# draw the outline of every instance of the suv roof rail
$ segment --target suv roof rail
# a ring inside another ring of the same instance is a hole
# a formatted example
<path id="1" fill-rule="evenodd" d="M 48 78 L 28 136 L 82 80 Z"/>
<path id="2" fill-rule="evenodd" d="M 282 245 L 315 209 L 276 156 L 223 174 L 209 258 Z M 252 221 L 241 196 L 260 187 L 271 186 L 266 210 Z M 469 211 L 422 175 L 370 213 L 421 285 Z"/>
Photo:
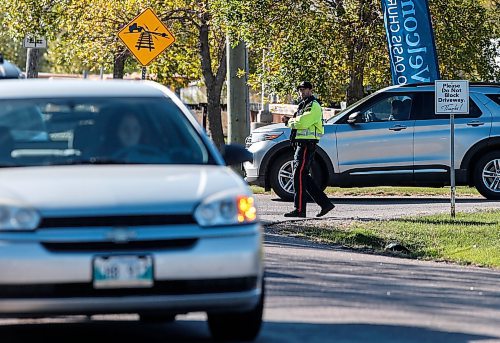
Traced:
<path id="1" fill-rule="evenodd" d="M 500 85 L 500 83 L 498 82 L 469 82 L 469 85 L 472 86 L 490 86 L 499 87 Z M 433 85 L 436 83 L 434 82 L 426 82 L 422 83 L 418 83 L 408 84 L 401 85 L 401 87 L 406 87 L 425 86 Z"/>

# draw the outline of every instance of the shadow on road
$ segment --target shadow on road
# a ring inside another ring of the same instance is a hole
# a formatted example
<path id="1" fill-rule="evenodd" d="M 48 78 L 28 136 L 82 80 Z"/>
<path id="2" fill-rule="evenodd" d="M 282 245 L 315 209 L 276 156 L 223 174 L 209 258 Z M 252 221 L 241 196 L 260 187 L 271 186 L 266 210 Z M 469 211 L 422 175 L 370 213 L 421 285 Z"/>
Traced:
<path id="1" fill-rule="evenodd" d="M 266 265 L 267 293 L 272 302 L 268 303 L 268 307 L 277 309 L 298 306 L 290 302 L 290 299 L 301 299 L 300 306 L 351 309 L 355 311 L 372 311 L 376 314 L 379 309 L 385 309 L 390 313 L 404 308 L 407 313 L 414 313 L 427 318 L 443 316 L 457 323 L 473 323 L 490 327 L 498 327 L 499 319 L 492 314 L 497 313 L 500 308 L 500 292 L 498 286 L 499 271 L 482 268 L 468 268 L 465 274 L 463 269 L 452 265 L 432 263 L 423 263 L 405 259 L 377 257 L 354 253 L 346 260 L 344 251 L 338 247 L 326 246 L 297 239 L 283 239 L 266 234 Z M 280 252 L 287 248 L 287 258 Z M 282 303 L 274 299 L 284 299 Z M 441 342 L 438 338 L 431 342 Z M 485 315 L 489 310 L 491 314 Z"/>
<path id="2" fill-rule="evenodd" d="M 180 321 L 172 324 L 154 325 L 143 325 L 138 322 L 122 321 L 99 321 L 95 322 L 69 323 L 0 325 L 0 335 L 2 343 L 41 343 L 48 342 L 53 343 L 84 342 L 88 343 L 137 342 L 157 343 L 172 342 L 187 343 L 202 342 L 212 342 L 205 322 L 197 321 Z M 463 333 L 452 333 L 417 327 L 367 324 L 322 324 L 265 322 L 261 334 L 255 342 L 313 343 L 317 342 L 354 343 L 359 342 L 382 343 L 398 343 L 445 342 L 456 343 L 479 342 L 483 340 L 490 340 L 499 338 L 480 335 L 474 335 Z"/>

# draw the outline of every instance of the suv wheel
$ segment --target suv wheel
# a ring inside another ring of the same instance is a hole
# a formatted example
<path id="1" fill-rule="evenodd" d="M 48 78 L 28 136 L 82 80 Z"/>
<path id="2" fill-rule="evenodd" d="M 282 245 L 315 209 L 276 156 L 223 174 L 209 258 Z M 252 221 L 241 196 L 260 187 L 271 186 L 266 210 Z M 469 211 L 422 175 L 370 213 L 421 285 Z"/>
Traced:
<path id="1" fill-rule="evenodd" d="M 278 197 L 286 201 L 292 201 L 294 197 L 293 174 L 293 154 L 287 153 L 278 157 L 271 166 L 270 171 L 270 181 L 271 187 Z M 315 161 L 313 164 L 311 169 L 313 178 L 322 191 L 326 188 L 326 178 L 320 165 Z"/>
<path id="2" fill-rule="evenodd" d="M 478 191 L 486 198 L 492 200 L 500 200 L 500 151 L 493 151 L 483 156 L 478 162 L 475 168 L 473 178 L 474 176 L 474 183 Z"/>
<path id="3" fill-rule="evenodd" d="M 214 339 L 219 340 L 253 341 L 259 333 L 261 328 L 265 293 L 265 284 L 263 279 L 262 282 L 262 290 L 259 302 L 254 309 L 244 312 L 216 313 L 207 313 L 209 328 Z"/>

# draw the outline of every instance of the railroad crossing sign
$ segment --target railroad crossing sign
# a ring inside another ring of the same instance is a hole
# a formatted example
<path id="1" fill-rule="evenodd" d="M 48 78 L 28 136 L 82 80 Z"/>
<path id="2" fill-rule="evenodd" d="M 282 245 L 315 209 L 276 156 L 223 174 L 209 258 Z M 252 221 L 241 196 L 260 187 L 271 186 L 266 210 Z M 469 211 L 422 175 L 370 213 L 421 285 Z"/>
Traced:
<path id="1" fill-rule="evenodd" d="M 161 21 L 152 9 L 148 8 L 136 17 L 119 32 L 118 36 L 140 63 L 145 67 L 149 64 L 175 41 L 175 38 L 168 29 Z"/>

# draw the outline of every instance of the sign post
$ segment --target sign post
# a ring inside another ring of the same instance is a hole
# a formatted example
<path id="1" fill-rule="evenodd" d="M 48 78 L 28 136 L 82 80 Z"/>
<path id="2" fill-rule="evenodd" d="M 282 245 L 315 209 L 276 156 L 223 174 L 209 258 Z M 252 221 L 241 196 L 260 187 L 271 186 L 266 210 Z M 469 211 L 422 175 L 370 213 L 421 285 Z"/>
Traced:
<path id="1" fill-rule="evenodd" d="M 175 42 L 175 38 L 164 23 L 157 16 L 152 9 L 148 8 L 137 16 L 118 33 L 118 36 L 142 66 L 141 71 L 143 81 L 146 77 L 146 66 L 148 65 L 172 44 Z"/>
<path id="2" fill-rule="evenodd" d="M 451 217 L 455 217 L 456 184 L 455 175 L 455 114 L 469 114 L 469 84 L 468 80 L 436 80 L 435 85 L 435 114 L 450 114 L 450 177 Z"/>

